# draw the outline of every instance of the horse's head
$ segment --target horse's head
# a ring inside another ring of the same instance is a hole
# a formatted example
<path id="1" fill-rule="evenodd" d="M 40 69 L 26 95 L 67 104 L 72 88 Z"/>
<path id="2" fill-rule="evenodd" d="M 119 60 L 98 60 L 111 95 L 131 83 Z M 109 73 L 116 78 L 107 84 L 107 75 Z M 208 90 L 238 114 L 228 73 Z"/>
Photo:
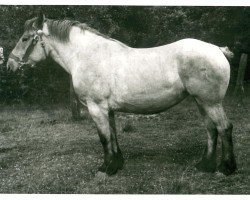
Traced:
<path id="1" fill-rule="evenodd" d="M 12 51 L 9 57 L 7 64 L 7 68 L 12 70 L 15 71 L 20 68 L 24 65 L 29 65 L 32 67 L 36 65 L 39 62 L 46 59 L 49 51 L 44 42 L 45 37 L 46 39 L 46 35 L 44 32 L 44 25 L 45 19 L 44 15 L 40 14 L 39 16 L 30 20 L 26 21 L 25 26 L 25 30 L 22 36 L 19 40 L 15 47 Z"/>

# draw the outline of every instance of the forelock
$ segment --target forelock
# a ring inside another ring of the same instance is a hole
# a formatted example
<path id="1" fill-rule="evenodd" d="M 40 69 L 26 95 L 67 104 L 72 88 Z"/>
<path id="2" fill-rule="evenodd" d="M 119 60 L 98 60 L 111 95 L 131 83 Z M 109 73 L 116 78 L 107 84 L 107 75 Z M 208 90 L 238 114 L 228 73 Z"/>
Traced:
<path id="1" fill-rule="evenodd" d="M 33 30 L 34 24 L 36 22 L 37 18 L 36 16 L 35 18 L 33 18 L 29 20 L 26 21 L 24 26 L 24 30 L 27 31 Z"/>

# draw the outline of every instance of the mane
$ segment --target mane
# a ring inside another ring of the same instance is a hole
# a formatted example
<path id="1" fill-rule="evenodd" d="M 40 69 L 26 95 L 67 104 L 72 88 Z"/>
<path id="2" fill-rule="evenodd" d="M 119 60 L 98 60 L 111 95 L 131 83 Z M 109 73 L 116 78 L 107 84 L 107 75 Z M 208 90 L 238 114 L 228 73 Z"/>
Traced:
<path id="1" fill-rule="evenodd" d="M 69 40 L 70 31 L 72 27 L 78 27 L 83 31 L 87 30 L 99 36 L 101 36 L 107 39 L 118 42 L 118 41 L 111 38 L 90 27 L 85 23 L 81 23 L 78 21 L 70 20 L 64 19 L 66 20 L 58 20 L 46 19 L 46 23 L 48 26 L 48 28 L 50 35 L 56 39 L 57 39 L 62 42 L 68 42 Z M 37 18 L 33 18 L 31 19 L 26 21 L 25 26 L 25 30 L 33 30 L 33 28 L 35 24 Z"/>

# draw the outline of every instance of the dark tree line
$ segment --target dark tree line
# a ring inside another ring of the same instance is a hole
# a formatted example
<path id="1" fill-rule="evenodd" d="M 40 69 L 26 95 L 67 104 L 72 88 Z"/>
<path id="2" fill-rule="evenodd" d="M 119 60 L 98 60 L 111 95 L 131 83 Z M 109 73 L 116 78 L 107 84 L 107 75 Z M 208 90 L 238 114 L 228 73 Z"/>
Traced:
<path id="1" fill-rule="evenodd" d="M 7 57 L 19 38 L 23 32 L 23 25 L 26 20 L 36 16 L 38 10 L 42 10 L 47 17 L 53 19 L 71 19 L 86 23 L 93 28 L 132 47 L 150 47 L 157 46 L 172 42 L 184 38 L 194 38 L 198 39 L 221 46 L 228 46 L 235 54 L 235 58 L 231 61 L 232 67 L 232 76 L 231 81 L 236 81 L 237 69 L 241 53 L 249 53 L 250 49 L 250 7 L 180 7 L 154 7 L 150 6 L 144 7 L 136 6 L 132 7 L 128 6 L 0 6 L 0 44 L 4 49 L 5 58 Z M 52 61 L 40 64 L 36 69 L 26 69 L 15 74 L 6 71 L 3 65 L 0 70 L 0 101 L 11 103 L 18 101 L 32 103 L 46 102 L 55 103 L 69 101 L 69 77 L 67 73 Z M 245 79 L 250 79 L 250 70 L 246 70 Z"/>

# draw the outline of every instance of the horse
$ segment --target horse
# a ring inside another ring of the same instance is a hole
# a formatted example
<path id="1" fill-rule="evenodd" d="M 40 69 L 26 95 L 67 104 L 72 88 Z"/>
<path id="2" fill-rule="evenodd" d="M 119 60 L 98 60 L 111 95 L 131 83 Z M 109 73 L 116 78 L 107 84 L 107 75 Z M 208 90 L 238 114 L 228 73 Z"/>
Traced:
<path id="1" fill-rule="evenodd" d="M 115 121 L 115 112 L 125 112 L 137 114 L 154 114 L 165 111 L 169 108 L 179 103 L 188 96 L 193 97 L 204 120 L 206 126 L 208 138 L 205 150 L 201 159 L 194 167 L 204 172 L 212 172 L 219 171 L 228 176 L 237 170 L 233 147 L 232 134 L 233 125 L 227 117 L 222 104 L 230 80 L 230 65 L 222 50 L 218 46 L 198 40 L 189 38 L 180 40 L 166 45 L 149 48 L 132 48 L 119 41 L 106 36 L 91 28 L 87 24 L 71 20 L 54 20 L 46 18 L 43 14 L 25 22 L 25 31 L 10 54 L 7 64 L 7 68 L 15 71 L 25 64 L 34 67 L 37 63 L 50 57 L 68 72 L 71 76 L 74 90 L 81 102 L 87 106 L 90 115 L 96 125 L 98 134 L 104 151 L 104 160 L 102 165 L 97 169 L 101 172 L 111 176 L 124 167 L 124 159 L 118 143 Z M 216 156 L 217 136 L 221 136 L 222 150 L 221 160 L 217 167 Z"/>

